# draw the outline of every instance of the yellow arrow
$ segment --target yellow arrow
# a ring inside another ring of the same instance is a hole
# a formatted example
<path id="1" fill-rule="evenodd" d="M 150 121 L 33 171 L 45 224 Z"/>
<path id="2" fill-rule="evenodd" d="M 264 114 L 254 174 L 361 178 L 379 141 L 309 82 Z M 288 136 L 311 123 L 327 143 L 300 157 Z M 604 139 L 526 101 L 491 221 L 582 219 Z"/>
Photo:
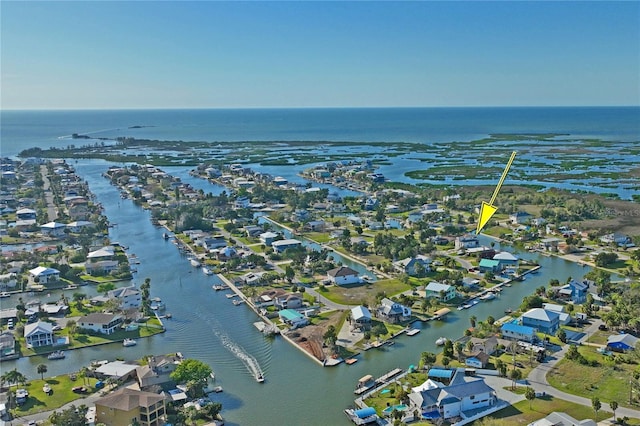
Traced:
<path id="1" fill-rule="evenodd" d="M 514 159 L 516 155 L 516 151 L 513 151 L 509 160 L 506 166 L 494 191 L 489 203 L 483 201 L 481 205 L 479 218 L 476 233 L 478 235 L 483 228 L 495 213 L 498 208 L 493 205 L 500 189 L 504 181 Z"/>

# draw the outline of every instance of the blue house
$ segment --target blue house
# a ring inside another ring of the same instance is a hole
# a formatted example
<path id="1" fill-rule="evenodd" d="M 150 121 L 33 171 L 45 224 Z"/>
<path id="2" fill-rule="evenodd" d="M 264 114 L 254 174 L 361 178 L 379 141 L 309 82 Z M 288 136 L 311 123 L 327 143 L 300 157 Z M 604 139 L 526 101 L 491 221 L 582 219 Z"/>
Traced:
<path id="1" fill-rule="evenodd" d="M 585 303 L 588 291 L 589 285 L 588 281 L 584 281 L 580 282 L 572 280 L 569 284 L 562 287 L 559 291 L 559 295 L 561 298 L 573 300 L 572 301 L 577 304 Z"/>
<path id="2" fill-rule="evenodd" d="M 523 314 L 521 318 L 522 325 L 532 327 L 541 332 L 553 335 L 558 330 L 560 323 L 560 314 L 556 312 L 547 310 L 540 308 L 533 308 Z"/>
<path id="3" fill-rule="evenodd" d="M 527 326 L 521 325 L 514 323 L 507 323 L 501 326 L 501 332 L 504 338 L 509 339 L 531 342 L 534 340 L 535 334 L 536 332 L 534 328 Z"/>
<path id="4" fill-rule="evenodd" d="M 479 267 L 480 272 L 498 272 L 501 268 L 500 262 L 499 260 L 487 259 L 484 258 L 480 260 Z"/>
<path id="5" fill-rule="evenodd" d="M 622 352 L 632 350 L 636 347 L 639 339 L 632 335 L 627 333 L 622 334 L 614 335 L 608 337 L 607 342 L 607 347 L 615 351 Z"/>

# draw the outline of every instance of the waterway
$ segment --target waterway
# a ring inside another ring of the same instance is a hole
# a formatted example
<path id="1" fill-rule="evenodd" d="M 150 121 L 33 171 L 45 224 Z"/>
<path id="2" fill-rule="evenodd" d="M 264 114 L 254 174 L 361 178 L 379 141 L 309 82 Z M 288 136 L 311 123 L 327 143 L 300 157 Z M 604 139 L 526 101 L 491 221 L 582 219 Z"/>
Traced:
<path id="1" fill-rule="evenodd" d="M 328 425 L 350 424 L 341 410 L 352 403 L 354 386 L 359 378 L 367 374 L 379 376 L 396 367 L 404 368 L 417 363 L 421 352 L 438 350 L 434 341 L 441 336 L 458 338 L 469 325 L 469 317 L 475 315 L 480 321 L 489 315 L 500 318 L 506 308 L 516 308 L 524 297 L 554 277 L 564 282 L 569 276 L 579 278 L 590 269 L 557 258 L 522 252 L 521 256 L 537 261 L 542 265 L 541 273 L 529 276 L 524 282 L 516 282 L 493 301 L 480 303 L 471 309 L 452 312 L 445 320 L 416 325 L 424 328 L 414 337 L 400 336 L 394 346 L 381 350 L 374 349 L 362 354 L 360 362 L 350 366 L 344 364 L 331 368 L 322 368 L 299 350 L 280 338 L 266 338 L 251 325 L 259 318 L 245 305 L 234 306 L 222 293 L 213 291 L 211 286 L 217 283 L 216 276 L 206 276 L 192 266 L 173 244 L 162 239 L 162 231 L 150 223 L 149 212 L 137 207 L 129 200 L 120 200 L 118 189 L 100 175 L 110 166 L 107 162 L 96 160 L 75 163 L 78 174 L 87 180 L 92 191 L 103 206 L 110 222 L 116 224 L 109 232 L 110 239 L 129 247 L 129 253 L 135 253 L 140 262 L 134 283 L 139 284 L 150 277 L 152 297 L 161 297 L 174 318 L 164 321 L 168 332 L 145 339 L 140 339 L 137 346 L 124 348 L 120 343 L 68 351 L 66 360 L 48 361 L 42 357 L 31 357 L 3 363 L 2 369 L 16 368 L 30 378 L 37 378 L 36 365 L 45 362 L 52 376 L 76 371 L 93 360 L 122 358 L 133 359 L 148 355 L 180 351 L 188 358 L 196 358 L 211 365 L 224 392 L 215 396 L 223 405 L 223 414 L 229 425 L 283 424 Z M 253 375 L 253 359 L 265 373 L 265 384 L 257 383 Z M 74 291 L 93 290 L 90 286 L 67 292 L 69 298 Z M 4 300 L 2 306 L 7 306 L 16 296 Z M 193 178 L 183 174 L 182 179 L 188 183 Z M 52 292 L 51 299 L 59 298 L 59 292 Z"/>

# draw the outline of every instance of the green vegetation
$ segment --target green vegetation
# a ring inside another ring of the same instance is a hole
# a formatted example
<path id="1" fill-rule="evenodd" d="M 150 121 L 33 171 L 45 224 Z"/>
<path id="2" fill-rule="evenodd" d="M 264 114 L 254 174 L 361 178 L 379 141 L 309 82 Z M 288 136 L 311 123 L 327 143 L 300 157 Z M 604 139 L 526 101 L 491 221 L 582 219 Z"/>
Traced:
<path id="1" fill-rule="evenodd" d="M 38 379 L 29 382 L 22 387 L 30 393 L 26 403 L 15 408 L 14 413 L 21 416 L 52 410 L 60 407 L 68 403 L 84 397 L 96 391 L 94 386 L 98 379 L 92 378 L 86 378 L 73 381 L 67 374 L 42 380 Z M 72 389 L 78 386 L 83 386 L 88 391 L 85 393 L 74 393 Z M 48 395 L 43 391 L 43 387 L 46 383 L 50 386 L 51 391 Z"/>
<path id="2" fill-rule="evenodd" d="M 375 302 L 375 294 L 381 292 L 385 293 L 388 297 L 412 289 L 409 285 L 402 282 L 398 279 L 386 279 L 367 284 L 355 284 L 347 286 L 338 286 L 334 285 L 326 287 L 326 291 L 321 293 L 323 296 L 332 301 L 337 303 L 351 305 L 356 305 L 364 303 L 373 306 Z"/>

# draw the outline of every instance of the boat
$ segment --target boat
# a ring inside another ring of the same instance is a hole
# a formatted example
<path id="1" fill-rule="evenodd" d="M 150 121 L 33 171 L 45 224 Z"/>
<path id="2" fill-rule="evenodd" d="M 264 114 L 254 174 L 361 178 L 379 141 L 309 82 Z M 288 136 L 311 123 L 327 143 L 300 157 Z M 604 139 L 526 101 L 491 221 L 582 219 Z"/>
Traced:
<path id="1" fill-rule="evenodd" d="M 215 373 L 212 371 L 210 374 L 210 376 L 211 380 L 215 380 Z"/>
<path id="2" fill-rule="evenodd" d="M 262 374 L 259 374 L 256 379 L 258 383 L 264 383 L 265 380 Z"/>
<path id="3" fill-rule="evenodd" d="M 472 307 L 473 305 L 466 303 L 468 304 L 464 304 L 463 307 L 464 309 L 468 309 Z"/>
<path id="4" fill-rule="evenodd" d="M 505 285 L 506 287 L 510 287 L 513 285 L 510 283 L 506 283 Z"/>
<path id="5" fill-rule="evenodd" d="M 224 392 L 223 391 L 223 390 L 222 386 L 215 386 L 217 387 L 213 388 L 213 392 L 218 393 Z"/>
<path id="6" fill-rule="evenodd" d="M 170 237 L 167 233 L 163 233 L 162 237 L 163 237 L 164 240 L 168 240 Z"/>
<path id="7" fill-rule="evenodd" d="M 123 346 L 126 347 L 134 346 L 137 344 L 136 340 L 128 338 L 125 338 L 123 341 Z"/>
<path id="8" fill-rule="evenodd" d="M 213 273 L 213 271 L 207 267 L 202 267 L 202 272 L 206 275 L 212 275 Z"/>
<path id="9" fill-rule="evenodd" d="M 226 297 L 230 299 L 237 296 L 237 294 L 233 293 L 229 293 L 231 294 L 226 294 Z"/>
<path id="10" fill-rule="evenodd" d="M 495 293 L 491 292 L 488 292 L 479 298 L 482 300 L 491 300 L 495 299 L 496 296 Z"/>
<path id="11" fill-rule="evenodd" d="M 236 305 L 236 306 L 241 304 L 245 302 L 245 301 L 240 299 L 236 299 L 231 302 L 235 305 Z"/>
<path id="12" fill-rule="evenodd" d="M 6 298 L 10 297 L 10 293 L 6 292 L 1 292 L 0 294 L 0 298 Z"/>
<path id="13" fill-rule="evenodd" d="M 191 265 L 196 268 L 201 266 L 201 264 L 197 259 L 193 258 L 191 258 L 190 261 Z"/>
<path id="14" fill-rule="evenodd" d="M 51 393 L 52 390 L 48 383 L 45 383 L 42 389 L 45 394 L 47 394 Z"/>
<path id="15" fill-rule="evenodd" d="M 446 343 L 447 339 L 448 338 L 442 337 L 438 338 L 435 342 L 437 346 L 442 346 Z"/>
<path id="16" fill-rule="evenodd" d="M 412 328 L 408 330 L 407 330 L 405 334 L 409 336 L 413 336 L 419 333 L 421 330 L 417 328 Z"/>
<path id="17" fill-rule="evenodd" d="M 215 291 L 219 291 L 224 290 L 228 288 L 226 285 L 213 285 L 212 287 Z"/>
<path id="18" fill-rule="evenodd" d="M 514 311 L 510 308 L 506 308 L 504 312 L 507 314 L 510 314 Z"/>
<path id="19" fill-rule="evenodd" d="M 345 360 L 345 362 L 347 365 L 351 365 L 357 362 L 359 360 L 356 358 L 349 358 Z"/>
<path id="20" fill-rule="evenodd" d="M 55 351 L 51 353 L 46 357 L 50 360 L 53 360 L 64 359 L 66 356 L 64 352 L 65 351 Z"/>

